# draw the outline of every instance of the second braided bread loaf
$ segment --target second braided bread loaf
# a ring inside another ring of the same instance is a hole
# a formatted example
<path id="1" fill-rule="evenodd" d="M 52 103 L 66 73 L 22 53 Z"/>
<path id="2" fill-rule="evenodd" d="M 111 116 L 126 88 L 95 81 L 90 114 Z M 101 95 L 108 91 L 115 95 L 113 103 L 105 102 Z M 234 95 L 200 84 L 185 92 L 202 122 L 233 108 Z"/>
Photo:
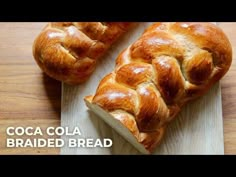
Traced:
<path id="1" fill-rule="evenodd" d="M 124 33 L 128 30 L 132 23 L 128 22 L 59 22 L 55 23 L 49 23 L 42 31 L 35 40 L 33 48 L 33 54 L 35 59 L 37 63 L 44 72 L 48 75 L 57 80 L 65 82 L 69 84 L 78 84 L 83 82 L 87 80 L 94 70 L 96 65 L 97 60 L 103 55 L 104 55 L 108 48 Z"/>

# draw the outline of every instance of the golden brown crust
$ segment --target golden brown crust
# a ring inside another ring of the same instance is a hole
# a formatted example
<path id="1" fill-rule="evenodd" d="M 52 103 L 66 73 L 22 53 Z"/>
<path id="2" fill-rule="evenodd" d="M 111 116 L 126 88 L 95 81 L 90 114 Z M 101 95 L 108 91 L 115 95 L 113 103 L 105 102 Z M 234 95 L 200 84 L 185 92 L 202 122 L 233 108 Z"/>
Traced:
<path id="1" fill-rule="evenodd" d="M 155 23 L 146 30 L 141 37 L 118 56 L 115 69 L 113 72 L 102 79 L 91 102 L 98 105 L 110 113 L 119 110 L 114 117 L 122 117 L 121 121 L 134 135 L 140 143 L 144 145 L 147 150 L 152 151 L 162 138 L 166 126 L 178 113 L 183 105 L 192 100 L 202 95 L 227 72 L 231 64 L 232 58 L 232 49 L 229 41 L 223 31 L 213 24 L 209 23 Z M 134 122 L 128 123 L 131 120 L 135 120 L 136 124 Z M 133 127 L 137 125 L 137 130 Z M 125 116 L 128 116 L 127 121 Z"/>
<path id="2" fill-rule="evenodd" d="M 78 84 L 87 80 L 88 78 L 94 70 L 96 65 L 96 60 L 100 58 L 107 50 L 119 37 L 123 33 L 128 30 L 132 23 L 126 22 L 59 22 L 55 23 L 50 23 L 46 26 L 35 40 L 33 48 L 33 54 L 36 61 L 42 70 L 47 74 L 53 78 L 70 84 Z"/>

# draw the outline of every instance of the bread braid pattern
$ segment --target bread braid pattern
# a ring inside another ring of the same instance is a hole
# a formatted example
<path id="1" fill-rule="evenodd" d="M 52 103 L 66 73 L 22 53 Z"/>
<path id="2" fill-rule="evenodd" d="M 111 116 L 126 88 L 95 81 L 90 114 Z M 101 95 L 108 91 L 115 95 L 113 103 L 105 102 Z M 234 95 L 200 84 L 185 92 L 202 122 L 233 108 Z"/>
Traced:
<path id="1" fill-rule="evenodd" d="M 87 80 L 95 68 L 97 60 L 103 55 L 104 55 L 107 50 L 122 34 L 128 30 L 132 23 L 126 22 L 57 22 L 55 23 L 49 23 L 42 31 L 35 40 L 33 47 L 33 54 L 36 61 L 42 70 L 47 74 L 53 78 L 70 84 L 78 84 L 83 82 Z"/>
<path id="2" fill-rule="evenodd" d="M 110 114 L 116 120 L 120 121 L 133 135 L 138 143 L 144 146 L 147 151 L 152 152 L 162 139 L 165 129 L 169 122 L 174 119 L 184 105 L 189 101 L 199 97 L 208 91 L 211 86 L 224 76 L 231 64 L 232 58 L 232 50 L 231 45 L 228 39 L 221 29 L 215 25 L 210 23 L 155 23 L 147 28 L 140 38 L 121 53 L 116 60 L 116 65 L 114 71 L 104 77 L 101 81 L 96 91 L 95 95 L 86 97 L 87 103 L 95 104 Z"/>

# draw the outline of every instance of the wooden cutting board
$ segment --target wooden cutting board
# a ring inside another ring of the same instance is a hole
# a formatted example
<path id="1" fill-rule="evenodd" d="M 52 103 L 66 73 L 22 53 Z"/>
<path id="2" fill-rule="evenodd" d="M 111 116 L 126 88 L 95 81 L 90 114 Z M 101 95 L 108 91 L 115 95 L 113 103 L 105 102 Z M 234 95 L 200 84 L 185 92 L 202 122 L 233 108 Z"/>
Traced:
<path id="1" fill-rule="evenodd" d="M 94 94 L 100 80 L 108 73 L 113 70 L 115 64 L 115 60 L 119 53 L 140 36 L 145 28 L 151 24 L 149 23 L 140 23 L 136 28 L 131 30 L 124 36 L 111 48 L 107 54 L 99 63 L 96 70 L 87 82 L 78 86 L 69 86 L 63 83 L 62 88 L 61 125 L 69 127 L 71 130 L 75 127 L 79 127 L 82 135 L 77 138 L 103 138 L 105 137 L 113 139 L 113 146 L 110 148 L 73 148 L 65 147 L 61 148 L 61 154 L 140 154 L 131 145 L 99 118 L 94 114 L 88 110 L 83 101 L 84 96 Z M 170 125 L 160 146 L 156 150 L 153 154 L 224 154 L 223 127 L 222 113 L 221 92 L 219 84 L 218 82 L 206 95 L 188 104 Z M 66 141 L 68 141 L 69 136 L 61 136 Z"/>

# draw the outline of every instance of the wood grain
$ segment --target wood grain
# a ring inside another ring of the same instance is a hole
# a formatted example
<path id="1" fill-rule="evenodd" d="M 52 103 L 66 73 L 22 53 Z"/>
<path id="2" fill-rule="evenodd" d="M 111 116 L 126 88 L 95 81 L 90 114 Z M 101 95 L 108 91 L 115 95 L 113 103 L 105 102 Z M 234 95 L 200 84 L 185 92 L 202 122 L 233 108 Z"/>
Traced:
<path id="1" fill-rule="evenodd" d="M 61 83 L 54 80 L 44 75 L 34 61 L 32 54 L 32 46 L 34 39 L 46 23 L 0 23 L 0 154 L 56 154 L 60 151 L 58 149 L 42 148 L 14 148 L 10 149 L 5 147 L 5 140 L 6 136 L 5 129 L 9 126 L 26 126 L 26 125 L 34 127 L 39 126 L 47 127 L 48 126 L 56 126 L 60 125 L 60 117 Z"/>
<path id="2" fill-rule="evenodd" d="M 76 86 L 69 86 L 64 83 L 63 88 L 61 123 L 64 126 L 73 127 L 78 125 L 81 130 L 83 138 L 99 138 L 108 137 L 113 140 L 113 147 L 105 149 L 99 148 L 76 148 L 74 149 L 66 147 L 62 148 L 61 154 L 137 154 L 138 152 L 126 141 L 106 124 L 97 116 L 90 112 L 88 112 L 88 108 L 84 105 L 83 99 L 85 95 L 94 94 L 99 81 L 114 68 L 115 60 L 119 53 L 131 43 L 137 39 L 137 38 L 149 24 L 143 23 L 133 31 L 129 31 L 117 45 L 113 47 L 103 59 L 92 76 L 89 81 L 82 85 Z M 224 154 L 223 128 L 221 96 L 220 87 L 217 83 L 205 96 L 198 99 L 184 107 L 178 117 L 176 117 L 176 121 L 172 122 L 166 133 L 162 143 L 153 154 Z M 62 137 L 67 141 L 68 137 Z"/>
<path id="3" fill-rule="evenodd" d="M 236 154 L 236 34 L 236 24 L 235 22 L 233 23 L 220 23 L 220 26 L 228 36 L 233 48 L 233 61 L 230 69 L 221 82 L 222 92 L 223 115 L 224 119 L 224 138 L 225 150 L 225 154 Z"/>

